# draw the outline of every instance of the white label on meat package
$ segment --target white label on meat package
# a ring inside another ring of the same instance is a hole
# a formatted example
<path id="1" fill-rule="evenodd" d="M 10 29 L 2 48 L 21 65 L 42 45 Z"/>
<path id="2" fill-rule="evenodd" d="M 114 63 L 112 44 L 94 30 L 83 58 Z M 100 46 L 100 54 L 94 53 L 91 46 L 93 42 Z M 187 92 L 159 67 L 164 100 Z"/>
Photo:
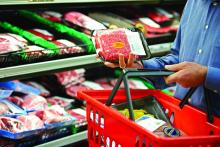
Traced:
<path id="1" fill-rule="evenodd" d="M 144 116 L 142 118 L 136 121 L 137 124 L 143 127 L 151 132 L 155 131 L 157 129 L 166 123 L 162 120 L 156 119 L 152 117 Z"/>
<path id="2" fill-rule="evenodd" d="M 135 55 L 139 55 L 143 56 L 146 55 L 142 42 L 140 36 L 138 32 L 130 32 L 126 31 L 126 33 L 128 40 L 129 43 L 131 48 L 131 53 Z"/>

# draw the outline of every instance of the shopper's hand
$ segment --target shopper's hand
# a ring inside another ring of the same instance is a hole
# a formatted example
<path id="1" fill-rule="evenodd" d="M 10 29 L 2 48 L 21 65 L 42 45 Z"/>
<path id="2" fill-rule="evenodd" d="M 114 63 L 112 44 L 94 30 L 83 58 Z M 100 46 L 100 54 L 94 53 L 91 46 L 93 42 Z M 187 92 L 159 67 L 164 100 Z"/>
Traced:
<path id="1" fill-rule="evenodd" d="M 124 56 L 123 54 L 119 54 L 119 64 L 111 63 L 112 62 L 107 62 L 103 63 L 108 67 L 113 68 L 119 67 L 123 69 L 126 68 L 136 68 L 141 69 L 143 68 L 142 64 L 138 62 L 134 62 L 135 56 L 131 54 L 129 54 L 129 57 L 127 63 L 125 61 Z"/>
<path id="2" fill-rule="evenodd" d="M 168 84 L 176 82 L 177 83 L 186 88 L 192 87 L 196 87 L 203 84 L 205 80 L 207 72 L 207 67 L 201 65 L 196 63 L 190 62 L 182 62 L 182 63 L 171 65 L 169 65 L 165 66 L 166 69 L 172 71 L 173 71 L 177 72 L 165 78 L 166 83 Z"/>

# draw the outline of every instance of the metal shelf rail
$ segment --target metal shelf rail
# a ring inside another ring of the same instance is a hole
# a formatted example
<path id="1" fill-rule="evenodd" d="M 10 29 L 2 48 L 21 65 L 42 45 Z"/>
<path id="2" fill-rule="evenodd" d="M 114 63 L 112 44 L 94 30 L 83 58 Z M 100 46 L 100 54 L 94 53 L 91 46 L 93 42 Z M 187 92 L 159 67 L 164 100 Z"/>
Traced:
<path id="1" fill-rule="evenodd" d="M 80 132 L 76 134 L 75 134 L 65 137 L 52 141 L 39 145 L 35 146 L 38 147 L 58 147 L 67 145 L 76 143 L 77 142 L 82 141 L 87 139 L 87 131 L 82 131 L 84 132 Z"/>

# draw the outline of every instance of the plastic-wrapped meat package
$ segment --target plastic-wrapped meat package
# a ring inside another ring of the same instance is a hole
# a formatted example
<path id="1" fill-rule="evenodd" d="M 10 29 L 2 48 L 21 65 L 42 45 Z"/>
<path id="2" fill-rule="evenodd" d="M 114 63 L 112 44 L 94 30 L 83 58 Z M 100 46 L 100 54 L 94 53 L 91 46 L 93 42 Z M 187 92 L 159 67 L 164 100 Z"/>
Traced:
<path id="1" fill-rule="evenodd" d="M 64 18 L 65 20 L 70 22 L 81 27 L 91 30 L 107 29 L 106 28 L 103 24 L 102 24 L 91 18 L 81 13 L 72 11 L 73 12 L 69 12 L 64 15 Z"/>
<path id="2" fill-rule="evenodd" d="M 128 58 L 130 53 L 133 53 L 131 54 L 135 55 L 135 60 L 139 59 L 142 57 L 146 57 L 146 53 L 145 46 L 144 46 L 139 32 L 134 32 L 127 29 L 124 29 L 120 28 L 118 29 L 99 30 L 94 33 L 94 35 L 93 40 L 95 45 L 97 54 L 104 60 L 106 61 L 113 62 L 118 62 L 119 56 L 119 54 L 123 54 L 126 61 Z"/>
<path id="3" fill-rule="evenodd" d="M 87 124 L 86 115 L 86 111 L 80 108 L 76 108 L 78 109 L 72 109 L 67 111 L 69 114 L 75 118 L 76 118 L 76 127 L 83 126 Z"/>
<path id="4" fill-rule="evenodd" d="M 52 42 L 55 43 L 60 49 L 60 54 L 66 54 L 81 53 L 86 51 L 82 48 L 78 46 L 74 43 L 64 39 L 58 39 L 60 40 L 56 40 Z"/>
<path id="5" fill-rule="evenodd" d="M 42 85 L 36 82 L 32 81 L 28 81 L 27 84 L 32 86 L 40 90 L 40 95 L 44 97 L 48 97 L 50 95 L 50 91 L 48 90 Z"/>
<path id="6" fill-rule="evenodd" d="M 54 40 L 54 38 L 53 34 L 52 34 L 46 30 L 40 29 L 32 29 L 27 31 L 31 32 L 32 34 L 36 34 L 35 35 L 50 41 Z"/>
<path id="7" fill-rule="evenodd" d="M 86 90 L 90 90 L 92 89 L 83 85 L 79 84 L 80 85 L 72 85 L 66 88 L 66 93 L 70 96 L 76 97 L 77 95 L 77 91 Z"/>
<path id="8" fill-rule="evenodd" d="M 22 106 L 24 102 L 23 98 L 16 96 L 11 96 L 6 99 L 13 103 L 19 106 Z"/>
<path id="9" fill-rule="evenodd" d="M 110 83 L 110 79 L 106 78 L 101 79 L 95 80 L 95 82 L 101 85 L 105 90 L 109 90 L 113 89 L 113 87 Z"/>
<path id="10" fill-rule="evenodd" d="M 10 110 L 8 106 L 4 103 L 0 102 L 0 115 L 2 115 L 8 113 Z"/>
<path id="11" fill-rule="evenodd" d="M 22 116 L 18 116 L 17 119 L 21 121 L 28 130 L 32 130 L 39 129 L 44 127 L 44 123 L 40 118 L 35 115 L 24 115 Z"/>
<path id="12" fill-rule="evenodd" d="M 148 11 L 147 14 L 147 16 L 153 20 L 158 23 L 161 23 L 166 22 L 172 20 L 170 18 L 165 15 L 155 11 Z"/>
<path id="13" fill-rule="evenodd" d="M 129 79 L 128 82 L 130 90 L 131 89 L 147 89 L 147 88 L 142 81 L 138 80 Z M 115 80 L 111 80 L 110 82 L 113 87 L 114 87 L 117 81 L 117 79 L 113 79 Z M 120 88 L 124 89 L 124 83 L 121 83 Z"/>
<path id="14" fill-rule="evenodd" d="M 58 105 L 64 108 L 66 108 L 71 107 L 71 103 L 75 101 L 72 99 L 63 98 L 63 97 L 54 96 L 54 97 L 47 98 L 47 102 L 51 104 L 52 105 Z"/>
<path id="15" fill-rule="evenodd" d="M 54 105 L 51 107 L 40 111 L 32 112 L 42 120 L 45 122 L 43 123 L 50 124 L 60 122 L 68 121 L 72 119 L 70 116 L 66 116 L 65 114 L 67 114 L 63 108 L 57 105 Z"/>
<path id="16" fill-rule="evenodd" d="M 0 34 L 0 54 L 12 52 L 20 50 L 24 48 L 27 44 L 27 40 L 26 40 L 20 36 L 14 34 L 6 33 L 4 34 Z"/>
<path id="17" fill-rule="evenodd" d="M 83 79 L 85 78 L 82 79 L 83 76 L 84 78 L 84 72 L 85 74 L 85 69 L 82 68 L 82 69 L 71 70 L 69 71 L 60 72 L 55 74 L 58 80 L 62 85 L 66 85 L 74 83 L 78 83 L 83 82 Z"/>
<path id="18" fill-rule="evenodd" d="M 41 16 L 53 22 L 61 22 L 62 18 L 62 14 L 58 12 L 52 11 L 45 11 L 39 14 L 41 15 Z"/>
<path id="19" fill-rule="evenodd" d="M 30 111 L 33 110 L 42 110 L 46 108 L 47 108 L 47 102 L 45 98 L 41 96 L 32 94 L 27 94 L 29 95 L 24 96 L 24 101 L 22 105 L 22 109 L 23 108 Z"/>
<path id="20" fill-rule="evenodd" d="M 46 54 L 52 53 L 52 51 L 51 50 L 47 50 L 41 47 L 34 45 L 29 45 L 31 46 L 27 46 L 25 49 L 25 53 L 26 51 L 27 56 L 32 56 L 39 57 Z"/>
<path id="21" fill-rule="evenodd" d="M 1 116 L 0 119 L 0 129 L 7 131 L 16 133 L 20 132 L 27 131 L 27 129 L 20 120 L 14 119 L 15 118 L 5 117 Z"/>

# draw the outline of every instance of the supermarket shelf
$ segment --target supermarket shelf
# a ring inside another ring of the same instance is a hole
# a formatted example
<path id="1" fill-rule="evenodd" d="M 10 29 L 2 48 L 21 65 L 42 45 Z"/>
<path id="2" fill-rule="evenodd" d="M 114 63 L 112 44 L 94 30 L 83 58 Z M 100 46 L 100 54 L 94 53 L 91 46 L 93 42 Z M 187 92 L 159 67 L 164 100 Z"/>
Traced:
<path id="1" fill-rule="evenodd" d="M 119 3 L 124 2 L 122 3 L 132 2 L 139 3 L 137 2 L 152 3 L 158 3 L 161 1 L 159 0 L 6 0 L 8 1 L 4 0 L 0 0 L 0 5 L 27 5 L 32 4 L 30 5 L 35 4 L 56 4 L 61 3 L 59 4 L 70 3 L 76 4 L 78 3 L 82 4 L 83 3 L 116 3 L 114 2 Z"/>
<path id="2" fill-rule="evenodd" d="M 0 68 L 0 81 L 4 81 L 14 79 L 18 79 L 22 78 L 31 77 L 42 74 L 47 74 L 59 71 L 61 71 L 75 68 L 80 67 L 88 66 L 97 65 L 102 62 L 100 60 L 96 59 L 95 54 L 91 55 L 88 55 L 76 57 L 67 58 L 63 59 L 54 60 L 43 62 L 41 62 L 29 64 L 15 66 L 3 68 Z"/>
<path id="3" fill-rule="evenodd" d="M 87 139 L 87 131 L 85 131 L 69 136 L 59 139 L 45 143 L 43 144 L 35 146 L 37 147 L 58 147 L 67 145 L 72 144 L 77 142 L 82 141 Z"/>
<path id="4" fill-rule="evenodd" d="M 30 77 L 37 76 L 44 74 L 48 74 L 60 71 L 62 71 L 79 67 L 86 67 L 97 66 L 101 65 L 101 61 L 97 59 L 96 58 L 94 54 L 92 55 L 88 55 L 76 57 L 74 57 L 62 59 L 48 61 L 35 63 L 22 65 L 14 66 L 10 67 L 0 68 L 0 81 L 5 81 L 13 79 L 18 79 Z M 169 52 L 171 47 L 171 43 L 161 43 L 163 44 L 151 45 L 149 47 L 153 56 L 156 56 L 163 55 Z"/>

